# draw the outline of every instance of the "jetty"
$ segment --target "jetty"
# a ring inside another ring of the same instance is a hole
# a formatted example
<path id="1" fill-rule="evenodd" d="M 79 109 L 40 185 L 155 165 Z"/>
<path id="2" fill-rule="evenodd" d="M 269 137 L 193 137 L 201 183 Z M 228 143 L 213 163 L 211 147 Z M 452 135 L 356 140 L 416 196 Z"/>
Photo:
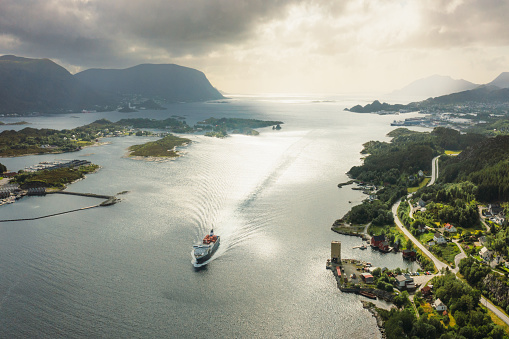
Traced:
<path id="1" fill-rule="evenodd" d="M 103 195 L 91 193 L 84 193 L 65 191 L 53 191 L 49 192 L 46 192 L 46 194 L 64 194 L 71 195 L 88 197 L 104 199 L 109 199 L 116 198 L 113 196 Z"/>
<path id="2" fill-rule="evenodd" d="M 111 196 L 91 193 L 85 193 L 65 191 L 52 191 L 48 192 L 44 190 L 43 192 L 37 192 L 37 195 L 56 194 L 61 194 L 79 196 L 89 197 L 94 198 L 105 199 L 104 201 L 98 204 L 90 206 L 80 208 L 52 214 L 37 217 L 29 218 L 10 219 L 6 220 L 0 220 L 0 222 L 29 221 L 41 219 L 56 216 L 74 212 L 81 211 L 97 207 L 111 206 L 121 200 L 115 196 Z M 122 194 L 126 192 L 122 192 Z"/>

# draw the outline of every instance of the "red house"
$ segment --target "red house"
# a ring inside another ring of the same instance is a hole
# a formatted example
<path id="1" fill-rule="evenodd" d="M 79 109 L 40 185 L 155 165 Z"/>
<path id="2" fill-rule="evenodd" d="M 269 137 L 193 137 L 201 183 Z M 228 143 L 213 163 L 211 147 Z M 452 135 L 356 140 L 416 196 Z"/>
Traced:
<path id="1" fill-rule="evenodd" d="M 374 247 L 379 248 L 380 244 L 386 240 L 385 237 L 385 235 L 376 235 L 378 236 L 373 236 L 371 239 L 371 243 L 370 243 L 372 247 Z"/>
<path id="2" fill-rule="evenodd" d="M 430 286 L 426 285 L 428 286 L 423 287 L 421 290 L 423 296 L 427 296 L 431 295 L 432 291 Z"/>
<path id="3" fill-rule="evenodd" d="M 380 251 L 387 252 L 389 251 L 389 243 L 387 241 L 383 241 L 379 243 L 378 247 Z"/>
<path id="4" fill-rule="evenodd" d="M 413 250 L 403 250 L 402 252 L 403 258 L 408 259 L 414 259 L 416 256 L 416 252 Z"/>

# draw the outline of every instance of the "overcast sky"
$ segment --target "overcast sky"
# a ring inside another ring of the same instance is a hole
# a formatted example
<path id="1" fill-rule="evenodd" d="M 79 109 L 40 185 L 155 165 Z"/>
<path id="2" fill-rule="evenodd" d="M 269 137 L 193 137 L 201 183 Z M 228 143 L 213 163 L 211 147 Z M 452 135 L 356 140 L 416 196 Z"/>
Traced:
<path id="1" fill-rule="evenodd" d="M 229 93 L 307 93 L 390 92 L 417 79 L 437 74 L 461 78 L 477 83 L 487 83 L 504 71 L 509 71 L 509 30 L 507 24 L 509 1 L 501 0 L 270 0 L 0 0 L 0 53 L 39 58 L 50 58 L 74 73 L 89 68 L 124 68 L 143 63 L 173 63 L 202 70 L 215 87 Z"/>

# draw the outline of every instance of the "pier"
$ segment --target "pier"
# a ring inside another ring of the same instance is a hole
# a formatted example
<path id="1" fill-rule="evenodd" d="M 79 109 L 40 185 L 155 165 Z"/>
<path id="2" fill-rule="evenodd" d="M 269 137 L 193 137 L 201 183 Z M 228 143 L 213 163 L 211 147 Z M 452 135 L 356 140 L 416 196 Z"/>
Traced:
<path id="1" fill-rule="evenodd" d="M 52 192 L 48 192 L 45 194 L 64 194 L 71 195 L 88 197 L 97 198 L 108 200 L 116 197 L 112 196 L 104 195 L 102 195 L 91 193 L 84 193 L 65 191 L 54 191 Z"/>

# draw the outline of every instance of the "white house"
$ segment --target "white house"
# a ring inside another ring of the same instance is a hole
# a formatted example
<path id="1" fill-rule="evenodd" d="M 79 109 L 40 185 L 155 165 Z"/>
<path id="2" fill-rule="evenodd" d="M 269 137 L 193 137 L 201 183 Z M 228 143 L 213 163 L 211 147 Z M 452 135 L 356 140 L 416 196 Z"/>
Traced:
<path id="1" fill-rule="evenodd" d="M 420 198 L 418 202 L 418 205 L 422 208 L 426 206 L 426 203 Z"/>
<path id="2" fill-rule="evenodd" d="M 447 310 L 447 306 L 438 298 L 439 299 L 436 299 L 433 305 L 433 306 L 436 310 L 437 311 L 441 311 L 439 312 L 445 311 Z"/>
<path id="3" fill-rule="evenodd" d="M 486 261 L 490 261 L 491 257 L 491 252 L 485 247 L 484 247 L 480 250 L 479 254 L 482 259 Z"/>
<path id="4" fill-rule="evenodd" d="M 433 240 L 438 244 L 445 244 L 446 242 L 446 240 L 442 234 L 438 232 L 437 231 L 434 235 Z"/>

